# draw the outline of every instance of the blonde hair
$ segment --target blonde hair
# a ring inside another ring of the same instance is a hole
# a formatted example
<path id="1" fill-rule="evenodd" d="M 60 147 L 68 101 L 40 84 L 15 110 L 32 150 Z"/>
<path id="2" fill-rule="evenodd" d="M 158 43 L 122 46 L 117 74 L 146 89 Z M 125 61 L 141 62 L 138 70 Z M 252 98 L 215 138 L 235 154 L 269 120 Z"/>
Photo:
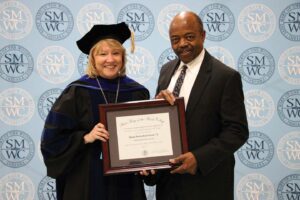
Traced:
<path id="1" fill-rule="evenodd" d="M 87 67 L 85 71 L 87 75 L 91 78 L 94 78 L 98 76 L 99 75 L 96 69 L 95 64 L 94 55 L 93 57 L 94 52 L 97 52 L 101 47 L 104 42 L 114 49 L 121 50 L 123 64 L 119 72 L 119 76 L 125 76 L 126 74 L 126 70 L 125 66 L 126 62 L 126 50 L 119 41 L 118 41 L 114 39 L 104 39 L 97 42 L 91 49 L 89 53 L 88 62 L 88 63 Z"/>

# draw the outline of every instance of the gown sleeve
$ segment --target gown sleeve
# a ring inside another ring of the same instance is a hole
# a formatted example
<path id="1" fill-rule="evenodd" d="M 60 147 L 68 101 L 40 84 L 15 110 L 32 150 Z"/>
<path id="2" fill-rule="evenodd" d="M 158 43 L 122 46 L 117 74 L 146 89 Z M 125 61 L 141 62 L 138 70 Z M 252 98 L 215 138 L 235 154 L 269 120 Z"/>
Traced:
<path id="1" fill-rule="evenodd" d="M 45 122 L 41 140 L 41 150 L 47 170 L 47 174 L 49 177 L 56 178 L 64 174 L 68 171 L 78 162 L 80 157 L 86 151 L 83 139 L 84 134 L 88 132 L 88 128 L 81 125 L 82 124 L 86 124 L 87 121 L 90 121 L 88 113 L 89 98 L 87 93 L 82 90 L 77 90 L 76 87 L 69 87 L 63 92 L 54 104 L 49 113 Z"/>

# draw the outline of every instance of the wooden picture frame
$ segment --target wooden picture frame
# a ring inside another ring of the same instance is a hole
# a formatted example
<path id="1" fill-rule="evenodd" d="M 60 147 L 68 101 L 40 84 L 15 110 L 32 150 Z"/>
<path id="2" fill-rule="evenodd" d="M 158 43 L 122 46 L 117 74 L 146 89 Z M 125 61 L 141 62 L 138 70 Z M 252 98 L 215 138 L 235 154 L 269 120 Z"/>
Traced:
<path id="1" fill-rule="evenodd" d="M 150 169 L 165 169 L 173 167 L 169 164 L 169 159 L 174 158 L 188 151 L 185 121 L 185 113 L 184 100 L 182 97 L 175 100 L 174 105 L 170 105 L 167 101 L 162 99 L 154 100 L 135 101 L 123 103 L 109 104 L 99 104 L 100 122 L 104 124 L 110 135 L 108 142 L 102 142 L 103 157 L 104 165 L 104 174 L 109 175 L 123 173 L 127 173 Z"/>

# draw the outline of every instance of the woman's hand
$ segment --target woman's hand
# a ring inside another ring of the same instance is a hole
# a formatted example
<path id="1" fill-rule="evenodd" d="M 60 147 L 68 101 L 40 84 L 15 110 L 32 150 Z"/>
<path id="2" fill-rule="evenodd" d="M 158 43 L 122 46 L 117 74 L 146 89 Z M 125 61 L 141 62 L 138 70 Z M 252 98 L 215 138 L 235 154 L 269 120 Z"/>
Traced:
<path id="1" fill-rule="evenodd" d="M 104 142 L 106 142 L 109 138 L 109 134 L 107 130 L 106 130 L 104 125 L 101 123 L 99 123 L 94 126 L 94 127 L 89 133 L 84 136 L 84 140 L 85 144 L 89 143 L 93 143 L 96 140 L 100 140 Z"/>

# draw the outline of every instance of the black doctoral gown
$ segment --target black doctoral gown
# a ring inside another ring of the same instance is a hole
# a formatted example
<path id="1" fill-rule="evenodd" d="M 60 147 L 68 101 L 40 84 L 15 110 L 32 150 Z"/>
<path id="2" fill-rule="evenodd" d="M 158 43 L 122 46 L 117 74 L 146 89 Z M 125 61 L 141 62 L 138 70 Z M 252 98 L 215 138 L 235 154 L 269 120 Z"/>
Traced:
<path id="1" fill-rule="evenodd" d="M 89 78 L 85 75 L 78 80 L 70 84 L 62 93 L 53 106 L 46 119 L 41 141 L 41 149 L 46 167 L 48 176 L 56 179 L 57 195 L 57 200 L 142 200 L 146 199 L 143 183 L 139 176 L 132 174 L 113 175 L 109 176 L 103 176 L 103 166 L 101 141 L 99 141 L 89 144 L 84 144 L 83 136 L 91 131 L 95 124 L 99 123 L 99 117 L 98 104 L 106 104 L 96 79 Z M 136 100 L 144 100 L 149 99 L 149 91 L 144 87 L 133 80 L 125 76 L 120 78 L 120 85 L 118 97 L 118 102 L 124 102 Z M 109 103 L 114 103 L 116 95 L 118 80 L 109 80 L 98 77 L 106 97 Z"/>

